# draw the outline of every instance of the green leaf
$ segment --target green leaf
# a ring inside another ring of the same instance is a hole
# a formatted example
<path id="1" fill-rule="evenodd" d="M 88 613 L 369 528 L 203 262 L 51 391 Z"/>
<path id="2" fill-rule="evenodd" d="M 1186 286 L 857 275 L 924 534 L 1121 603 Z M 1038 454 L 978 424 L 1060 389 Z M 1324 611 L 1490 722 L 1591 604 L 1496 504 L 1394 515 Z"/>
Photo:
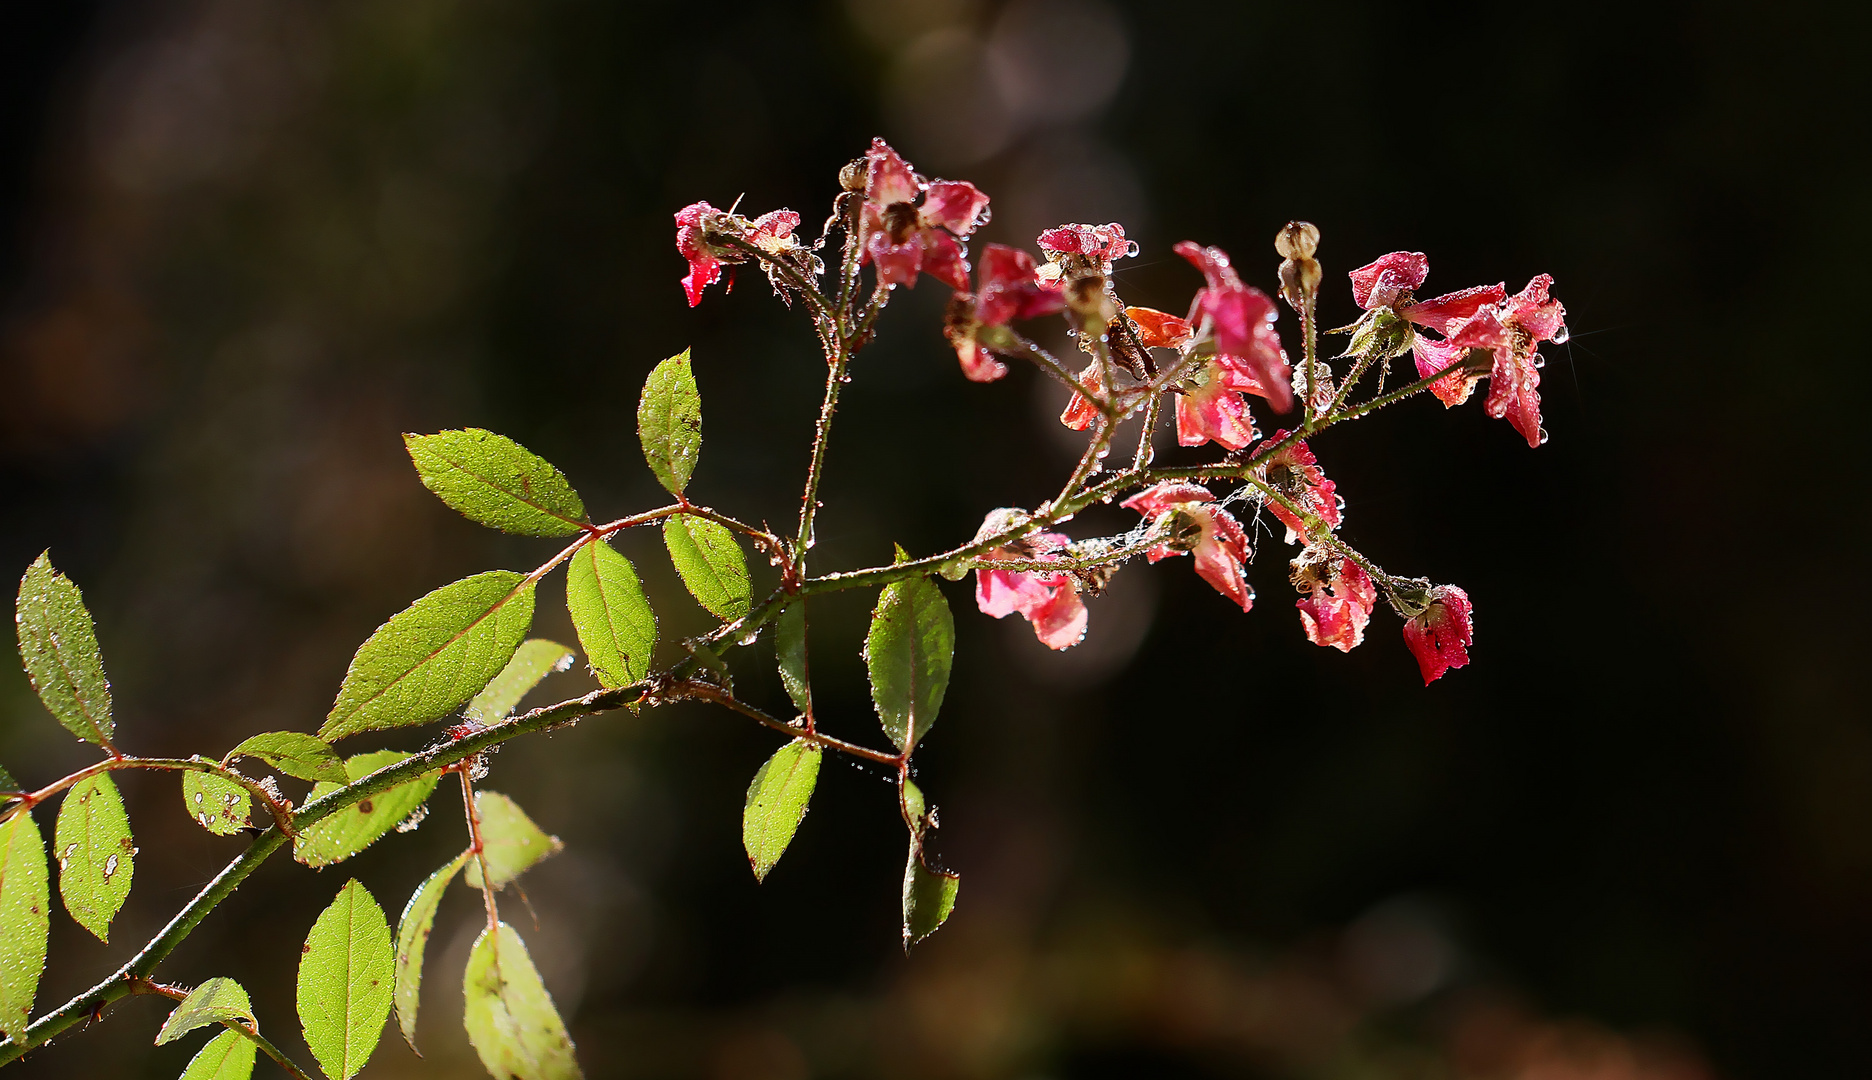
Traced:
<path id="1" fill-rule="evenodd" d="M 16 606 L 16 628 L 23 665 L 31 684 L 53 717 L 79 738 L 106 747 L 114 734 L 109 685 L 102 664 L 93 622 L 77 586 L 53 568 L 45 551 L 32 563 L 21 579 Z"/>
<path id="2" fill-rule="evenodd" d="M 497 792 L 481 791 L 475 797 L 485 860 L 494 889 L 503 888 L 526 870 L 563 849 L 563 843 L 557 838 L 546 834 L 508 797 Z M 482 887 L 480 860 L 470 859 L 465 877 L 466 884 L 477 889 Z"/>
<path id="3" fill-rule="evenodd" d="M 485 1067 L 495 1080 L 561 1080 L 582 1077 L 569 1035 L 519 936 L 503 922 L 493 933 L 484 930 L 475 943 L 464 975 L 465 1025 L 469 1038 Z"/>
<path id="4" fill-rule="evenodd" d="M 901 806 L 908 819 L 908 824 L 913 833 L 919 833 L 923 830 L 922 820 L 926 813 L 926 800 L 918 785 L 906 778 L 901 783 Z"/>
<path id="5" fill-rule="evenodd" d="M 567 606 L 592 671 L 603 687 L 614 688 L 631 685 L 647 677 L 657 636 L 657 623 L 632 563 L 603 540 L 585 544 L 572 556 L 567 574 Z"/>
<path id="6" fill-rule="evenodd" d="M 415 1038 L 424 956 L 438 907 L 448 885 L 470 857 L 464 853 L 430 875 L 414 892 L 402 913 L 397 931 L 393 999 L 401 1033 L 412 1050 L 416 1050 Z"/>
<path id="7" fill-rule="evenodd" d="M 180 1080 L 250 1080 L 256 1058 L 256 1046 L 251 1040 L 231 1030 L 224 1031 L 206 1043 L 190 1062 Z"/>
<path id="8" fill-rule="evenodd" d="M 46 859 L 42 838 L 29 812 L 21 810 L 0 828 L 0 1032 L 19 1041 L 30 1021 L 30 1012 L 46 957 L 49 928 L 49 896 Z"/>
<path id="9" fill-rule="evenodd" d="M 123 904 L 131 887 L 135 848 L 122 800 L 109 773 L 99 773 L 75 784 L 66 795 L 56 821 L 54 855 L 60 867 L 60 889 L 66 908 L 75 921 L 106 943 L 111 920 Z"/>
<path id="10" fill-rule="evenodd" d="M 253 1028 L 257 1025 L 248 995 L 242 986 L 231 978 L 214 977 L 197 986 L 172 1012 L 157 1034 L 155 1041 L 157 1045 L 166 1044 L 198 1028 L 229 1019 Z"/>
<path id="11" fill-rule="evenodd" d="M 530 639 L 523 642 L 499 674 L 473 698 L 463 714 L 469 719 L 488 725 L 497 722 L 512 712 L 519 701 L 549 674 L 566 670 L 575 656 L 567 647 L 545 639 Z"/>
<path id="12" fill-rule="evenodd" d="M 363 1067 L 376 1046 L 391 1007 L 394 955 L 390 933 L 383 911 L 361 883 L 352 878 L 317 919 L 302 950 L 297 979 L 297 1009 L 307 1044 L 330 1080 L 348 1080 Z"/>
<path id="13" fill-rule="evenodd" d="M 954 909 L 959 885 L 959 875 L 926 867 L 921 857 L 920 844 L 913 843 L 907 863 L 903 885 L 903 941 L 906 950 L 926 938 L 940 927 Z"/>
<path id="14" fill-rule="evenodd" d="M 306 865 L 318 867 L 333 864 L 358 853 L 417 812 L 431 795 L 440 778 L 440 771 L 427 773 L 383 791 L 328 816 L 301 831 L 294 841 L 294 859 Z M 355 756 L 344 763 L 348 779 L 352 782 L 413 755 L 398 751 L 384 750 Z M 316 801 L 343 785 L 320 781 L 310 792 L 306 802 Z"/>
<path id="15" fill-rule="evenodd" d="M 822 746 L 804 739 L 796 739 L 778 750 L 756 773 L 747 792 L 743 822 L 744 847 L 758 881 L 763 880 L 787 848 L 805 814 L 816 784 L 822 757 Z"/>
<path id="16" fill-rule="evenodd" d="M 926 733 L 938 714 L 950 676 L 953 655 L 954 623 L 948 606 L 939 589 L 926 578 L 917 577 L 893 583 L 883 590 L 873 615 L 864 650 L 876 709 L 884 729 L 900 750 L 910 751 Z"/>
<path id="17" fill-rule="evenodd" d="M 181 788 L 186 811 L 202 827 L 217 835 L 233 835 L 250 826 L 251 803 L 249 790 L 239 784 L 222 777 L 199 771 L 186 771 L 182 773 Z"/>
<path id="18" fill-rule="evenodd" d="M 686 587 L 704 608 L 722 620 L 731 622 L 746 616 L 750 607 L 749 578 L 744 554 L 733 533 L 727 528 L 709 519 L 679 514 L 666 519 L 664 529 L 665 545 Z"/>
<path id="19" fill-rule="evenodd" d="M 311 781 L 346 782 L 343 763 L 329 743 L 309 734 L 297 732 L 272 732 L 255 735 L 245 740 L 226 755 L 221 763 L 225 766 L 241 755 L 257 758 L 284 775 Z"/>
<path id="20" fill-rule="evenodd" d="M 776 618 L 775 647 L 780 676 L 788 696 L 802 715 L 812 715 L 812 703 L 808 665 L 807 640 L 806 599 L 802 596 Z"/>
<path id="21" fill-rule="evenodd" d="M 534 585 L 525 576 L 511 571 L 489 571 L 443 586 L 420 599 L 379 627 L 355 654 L 332 709 L 318 736 L 329 741 L 366 731 L 425 723 L 446 715 L 466 703 L 504 668 L 528 630 L 534 610 Z"/>
<path id="22" fill-rule="evenodd" d="M 0 765 L 0 792 L 20 792 L 24 790 L 19 783 L 4 767 Z"/>
<path id="23" fill-rule="evenodd" d="M 701 441 L 701 415 L 699 397 L 691 366 L 689 349 L 662 362 L 646 378 L 638 409 L 638 429 L 647 463 L 662 485 L 673 494 L 680 496 L 687 487 L 698 458 Z"/>
<path id="24" fill-rule="evenodd" d="M 534 536 L 566 536 L 579 532 L 586 520 L 585 505 L 558 469 L 507 437 L 477 427 L 428 435 L 404 434 L 405 445 L 424 485 L 451 507 L 476 522 L 510 533 Z"/>

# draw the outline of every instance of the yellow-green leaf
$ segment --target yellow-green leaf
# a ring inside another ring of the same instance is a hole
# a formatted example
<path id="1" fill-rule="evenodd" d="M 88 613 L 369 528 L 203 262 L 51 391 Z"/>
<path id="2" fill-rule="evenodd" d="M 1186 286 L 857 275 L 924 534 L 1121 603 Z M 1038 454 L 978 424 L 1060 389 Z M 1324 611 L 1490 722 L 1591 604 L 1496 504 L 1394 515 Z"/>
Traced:
<path id="1" fill-rule="evenodd" d="M 109 923 L 125 901 L 131 887 L 135 849 L 123 802 L 108 772 L 91 776 L 73 786 L 65 796 L 55 825 L 54 856 L 60 868 L 60 893 L 72 918 L 100 939 L 108 942 Z"/>
<path id="2" fill-rule="evenodd" d="M 109 685 L 102 664 L 93 622 L 77 585 L 54 569 L 45 551 L 30 565 L 21 580 L 16 603 L 16 629 L 24 670 L 42 702 L 57 720 L 80 739 L 106 746 L 114 735 Z"/>
<path id="3" fill-rule="evenodd" d="M 349 807 L 337 811 L 302 830 L 294 842 L 294 859 L 311 867 L 334 864 L 361 851 L 414 814 L 425 803 L 441 777 L 439 772 L 429 772 L 371 796 Z M 354 781 L 412 756 L 392 749 L 355 756 L 344 763 L 349 780 Z M 336 790 L 342 785 L 320 781 L 308 795 L 308 804 Z"/>
<path id="4" fill-rule="evenodd" d="M 686 587 L 704 608 L 722 620 L 731 622 L 747 615 L 750 605 L 750 583 L 744 554 L 732 531 L 715 521 L 691 515 L 679 514 L 666 519 L 664 527 L 665 544 L 673 562 Z"/>
<path id="5" fill-rule="evenodd" d="M 199 771 L 186 771 L 182 773 L 181 788 L 186 811 L 205 829 L 218 835 L 233 835 L 250 826 L 251 802 L 249 790 L 239 784 L 222 777 Z"/>
<path id="6" fill-rule="evenodd" d="M 467 862 L 468 854 L 464 853 L 430 875 L 414 892 L 402 913 L 397 931 L 393 999 L 401 1033 L 412 1050 L 416 1050 L 415 1036 L 419 1005 L 424 956 L 438 907 L 448 884 Z"/>
<path id="7" fill-rule="evenodd" d="M 509 438 L 487 430 L 471 428 L 426 435 L 404 434 L 405 445 L 424 485 L 455 510 L 474 521 L 510 533 L 535 536 L 565 536 L 579 532 L 586 519 L 585 505 L 558 469 Z"/>
<path id="8" fill-rule="evenodd" d="M 29 812 L 22 810 L 0 827 L 0 1032 L 18 1041 L 28 1025 L 37 986 L 45 964 L 49 926 L 49 895 L 46 858 L 42 838 Z"/>
<path id="9" fill-rule="evenodd" d="M 155 1041 L 157 1045 L 166 1044 L 197 1028 L 230 1020 L 252 1027 L 257 1025 L 248 995 L 242 986 L 234 980 L 226 977 L 214 977 L 197 986 L 172 1012 L 157 1034 Z"/>
<path id="10" fill-rule="evenodd" d="M 181 1076 L 181 1080 L 249 1080 L 252 1074 L 256 1055 L 256 1046 L 250 1039 L 230 1030 L 221 1033 L 204 1045 L 191 1061 Z"/>
<path id="11" fill-rule="evenodd" d="M 282 774 L 304 780 L 344 782 L 345 774 L 342 761 L 330 744 L 314 736 L 298 732 L 271 732 L 255 735 L 245 740 L 226 755 L 222 762 L 225 766 L 241 756 L 250 756 L 258 759 Z"/>
<path id="12" fill-rule="evenodd" d="M 912 750 L 933 724 L 945 695 L 953 658 L 954 627 L 952 614 L 939 588 L 923 577 L 894 582 L 883 590 L 873 615 L 864 650 L 874 701 L 883 729 L 900 750 Z"/>
<path id="13" fill-rule="evenodd" d="M 689 349 L 661 362 L 648 376 L 642 391 L 638 413 L 639 434 L 647 463 L 662 485 L 672 493 L 680 496 L 689 482 L 698 458 L 701 441 L 701 418 L 699 397 L 691 366 Z"/>
<path id="14" fill-rule="evenodd" d="M 297 1007 L 306 1042 L 325 1074 L 333 1080 L 348 1080 L 363 1067 L 377 1044 L 391 1007 L 394 955 L 389 928 L 381 908 L 359 881 L 349 880 L 316 921 L 302 950 L 297 979 Z"/>
<path id="15" fill-rule="evenodd" d="M 487 869 L 494 888 L 503 888 L 526 870 L 563 849 L 563 843 L 556 837 L 547 835 L 507 796 L 493 791 L 480 791 L 474 796 Z M 464 880 L 467 885 L 479 890 L 483 882 L 480 860 L 470 858 Z"/>
<path id="16" fill-rule="evenodd" d="M 467 702 L 503 669 L 528 631 L 534 610 L 534 585 L 525 576 L 511 571 L 489 571 L 443 586 L 420 599 L 379 627 L 357 651 L 319 737 L 330 741 L 362 732 L 424 723 L 445 716 Z"/>
<path id="17" fill-rule="evenodd" d="M 795 739 L 778 750 L 756 773 L 747 791 L 743 823 L 744 847 L 757 879 L 762 881 L 787 848 L 807 810 L 810 798 L 815 788 L 822 757 L 822 746 L 804 739 Z"/>
<path id="18" fill-rule="evenodd" d="M 500 673 L 477 694 L 464 711 L 466 718 L 485 724 L 492 724 L 506 717 L 526 694 L 536 687 L 547 675 L 567 670 L 575 655 L 567 647 L 546 639 L 529 639 L 522 643 Z"/>
<path id="19" fill-rule="evenodd" d="M 464 975 L 465 1025 L 470 1040 L 486 1069 L 497 1080 L 568 1080 L 582 1076 L 569 1035 L 518 934 L 502 922 L 494 933 L 484 930 L 475 943 Z"/>
<path id="20" fill-rule="evenodd" d="M 572 556 L 567 574 L 567 606 L 594 676 L 607 688 L 627 687 L 648 675 L 657 635 L 657 622 L 632 563 L 604 541 L 592 541 Z"/>

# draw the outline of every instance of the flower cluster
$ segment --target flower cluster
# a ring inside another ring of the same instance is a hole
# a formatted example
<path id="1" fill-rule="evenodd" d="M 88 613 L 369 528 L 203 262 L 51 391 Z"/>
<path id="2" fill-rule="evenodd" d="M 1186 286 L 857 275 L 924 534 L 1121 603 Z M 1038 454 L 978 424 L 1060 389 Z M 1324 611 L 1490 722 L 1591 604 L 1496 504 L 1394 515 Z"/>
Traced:
<path id="1" fill-rule="evenodd" d="M 1354 329 L 1352 352 L 1360 352 L 1362 343 L 1394 355 L 1411 350 L 1419 374 L 1425 378 L 1450 371 L 1431 385 L 1431 391 L 1450 408 L 1467 400 L 1480 378 L 1487 377 L 1491 386 L 1483 407 L 1490 417 L 1507 419 L 1532 447 L 1546 439 L 1540 425 L 1538 344 L 1565 341 L 1564 306 L 1548 294 L 1554 279 L 1545 274 L 1536 275 L 1522 291 L 1509 297 L 1503 284 L 1467 288 L 1418 302 L 1412 293 L 1428 277 L 1428 260 L 1423 253 L 1393 252 L 1351 273 L 1354 301 L 1367 312 Z M 1488 368 L 1449 370 L 1467 357 L 1472 350 L 1487 350 L 1490 360 Z"/>
<path id="2" fill-rule="evenodd" d="M 1393 252 L 1350 272 L 1351 299 L 1360 310 L 1340 372 L 1318 355 L 1314 316 L 1320 297 L 1319 229 L 1293 221 L 1276 236 L 1278 297 L 1300 314 L 1304 364 L 1293 364 L 1276 328 L 1280 312 L 1276 297 L 1246 282 L 1224 249 L 1185 240 L 1172 248 L 1203 275 L 1184 314 L 1122 303 L 1112 277 L 1114 263 L 1139 251 L 1120 224 L 1062 224 L 1037 236 L 1038 255 L 996 242 L 984 245 L 971 289 L 967 241 L 988 218 L 989 197 L 969 182 L 924 179 L 885 142 L 876 139 L 864 157 L 848 166 L 834 222 L 847 230 L 850 282 L 865 264 L 875 269 L 874 309 L 894 287 L 931 275 L 954 290 L 943 327 L 967 380 L 990 383 L 1007 375 L 1009 358 L 1029 360 L 1073 390 L 1060 422 L 1092 439 L 1079 471 L 1061 495 L 1035 511 L 1003 509 L 988 514 L 966 560 L 977 572 L 976 606 L 995 619 L 1019 613 L 1051 649 L 1069 648 L 1085 636 L 1090 598 L 1127 558 L 1190 555 L 1198 575 L 1245 612 L 1253 605 L 1245 568 L 1254 553 L 1248 529 L 1229 506 L 1266 510 L 1300 549 L 1290 573 L 1303 632 L 1313 643 L 1347 652 L 1361 643 L 1380 595 L 1404 618 L 1404 638 L 1428 682 L 1465 663 L 1473 639 L 1471 606 L 1463 589 L 1389 575 L 1339 537 L 1344 504 L 1309 444 L 1322 430 L 1412 394 L 1429 391 L 1449 406 L 1461 403 L 1487 377 L 1486 412 L 1509 421 L 1532 446 L 1541 444 L 1538 345 L 1565 339 L 1564 310 L 1542 274 L 1516 295 L 1497 283 L 1418 300 L 1429 262 L 1421 252 Z M 678 246 L 692 267 L 684 285 L 692 304 L 724 264 L 759 257 L 784 290 L 796 274 L 817 274 L 790 235 L 799 218 L 786 210 L 748 221 L 697 203 L 678 214 Z M 1219 465 L 1157 469 L 1148 428 L 1130 467 L 1099 481 L 1117 423 L 1140 413 L 1153 422 L 1162 403 L 1171 406 L 1178 446 L 1218 445 L 1227 455 Z M 1134 489 L 1121 503 L 1144 519 L 1129 535 L 1076 542 L 1052 529 L 1093 494 L 1104 501 Z M 1091 361 L 1075 373 L 1016 324 L 1064 314 L 1073 340 Z M 1390 359 L 1412 353 L 1421 380 L 1401 391 L 1384 392 Z M 1256 425 L 1254 398 L 1275 415 L 1301 414 L 1269 438 Z M 1362 378 L 1376 369 L 1379 387 L 1364 404 L 1350 400 Z M 1206 484 L 1231 480 L 1243 486 L 1221 499 Z"/>

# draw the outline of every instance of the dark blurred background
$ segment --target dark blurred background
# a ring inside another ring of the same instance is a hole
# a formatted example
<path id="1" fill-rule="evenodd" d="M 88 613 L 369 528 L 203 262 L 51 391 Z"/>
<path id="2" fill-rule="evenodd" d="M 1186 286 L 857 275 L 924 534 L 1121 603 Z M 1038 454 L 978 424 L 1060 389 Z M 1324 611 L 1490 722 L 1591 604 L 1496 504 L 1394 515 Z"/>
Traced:
<path id="1" fill-rule="evenodd" d="M 1425 689 L 1387 611 L 1352 655 L 1311 647 L 1298 632 L 1278 534 L 1249 571 L 1261 602 L 1244 618 L 1178 562 L 1128 569 L 1092 608 L 1092 638 L 1064 655 L 978 613 L 957 584 L 957 677 L 918 774 L 942 809 L 941 858 L 964 875 L 959 910 L 907 960 L 896 942 L 902 835 L 882 776 L 832 763 L 792 852 L 757 888 L 738 845 L 742 789 L 775 740 L 733 715 L 695 705 L 603 718 L 504 750 L 489 776 L 568 846 L 525 882 L 538 925 L 509 899 L 594 1077 L 929 1078 L 1281 1077 L 1602 1080 L 1872 1076 L 1872 711 L 1865 706 L 1867 251 L 1865 9 L 1792 3 L 1477 5 L 921 0 L 758 4 L 93 0 L 16 9 L 0 42 L 0 567 L 15 575 L 46 546 L 96 612 L 126 748 L 217 755 L 252 731 L 317 726 L 358 641 L 414 596 L 471 571 L 535 565 L 553 545 L 495 535 L 453 516 L 415 482 L 397 433 L 477 424 L 506 432 L 564 468 L 598 516 L 657 504 L 633 434 L 637 387 L 656 360 L 693 345 L 708 429 L 695 494 L 743 518 L 791 521 L 822 372 L 808 332 L 753 275 L 687 309 L 670 214 L 692 200 L 799 209 L 815 235 L 842 164 L 883 133 L 926 173 L 973 179 L 995 198 L 987 239 L 1024 244 L 1056 222 L 1121 220 L 1144 249 L 1119 275 L 1128 301 L 1180 310 L 1198 279 L 1167 247 L 1184 237 L 1224 245 L 1253 283 L 1272 287 L 1274 230 L 1296 216 L 1323 228 L 1328 325 L 1352 319 L 1342 272 L 1398 247 L 1429 252 L 1431 292 L 1552 272 L 1574 333 L 1543 372 L 1549 445 L 1533 452 L 1502 422 L 1421 399 L 1315 443 L 1346 500 L 1346 535 L 1392 569 L 1465 585 L 1478 609 L 1474 664 Z M 1041 502 L 1072 464 L 1055 390 L 1024 370 L 991 387 L 964 382 L 938 333 L 941 287 L 901 296 L 859 365 L 833 443 L 817 568 L 851 567 L 951 546 L 993 507 Z M 290 987 L 302 933 L 348 874 L 361 877 L 390 911 L 463 841 L 446 805 L 424 825 L 322 875 L 275 859 L 164 965 L 171 980 L 240 977 L 274 1038 L 301 1052 Z M 143 855 L 109 947 L 57 916 L 42 1011 L 119 964 L 240 847 L 187 821 L 170 777 L 123 780 Z M 480 909 L 460 887 L 436 925 L 418 1062 L 390 1031 L 365 1077 L 482 1076 L 461 1031 L 459 975 Z M 163 1005 L 137 998 L 15 1068 L 21 1076 L 176 1076 L 195 1045 L 150 1047 Z M 869 597 L 815 605 L 814 665 L 826 724 L 877 742 L 857 652 Z M 40 784 L 87 759 L 0 664 L 0 762 Z M 626 538 L 670 640 L 705 627 L 648 533 Z M 781 707 L 764 644 L 731 657 L 744 695 Z M 550 583 L 535 632 L 574 641 Z M 555 677 L 534 700 L 582 693 L 583 673 Z M 1130 523 L 1114 510 L 1073 523 L 1079 536 Z"/>

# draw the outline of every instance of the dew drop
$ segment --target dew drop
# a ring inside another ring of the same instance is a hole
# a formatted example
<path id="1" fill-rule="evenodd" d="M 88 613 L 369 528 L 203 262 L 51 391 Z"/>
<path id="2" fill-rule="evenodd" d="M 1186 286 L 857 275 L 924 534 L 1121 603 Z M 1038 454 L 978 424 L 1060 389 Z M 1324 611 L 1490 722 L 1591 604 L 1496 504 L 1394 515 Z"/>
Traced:
<path id="1" fill-rule="evenodd" d="M 1545 445 L 1548 441 L 1550 436 L 1546 429 L 1542 428 L 1538 432 L 1538 440 L 1540 445 Z"/>
<path id="2" fill-rule="evenodd" d="M 1570 331 L 1563 324 L 1555 333 L 1550 340 L 1557 344 L 1564 344 L 1570 339 Z"/>
<path id="3" fill-rule="evenodd" d="M 1537 354 L 1534 359 L 1532 365 L 1536 370 L 1544 369 L 1546 365 L 1546 358 Z"/>
<path id="4" fill-rule="evenodd" d="M 1134 240 L 1127 242 L 1126 248 L 1124 253 L 1125 257 L 1136 258 L 1140 252 L 1140 245 Z"/>
<path id="5" fill-rule="evenodd" d="M 104 869 L 104 878 L 107 882 L 114 875 L 119 863 L 119 859 L 116 854 L 112 854 L 107 860 Z"/>

